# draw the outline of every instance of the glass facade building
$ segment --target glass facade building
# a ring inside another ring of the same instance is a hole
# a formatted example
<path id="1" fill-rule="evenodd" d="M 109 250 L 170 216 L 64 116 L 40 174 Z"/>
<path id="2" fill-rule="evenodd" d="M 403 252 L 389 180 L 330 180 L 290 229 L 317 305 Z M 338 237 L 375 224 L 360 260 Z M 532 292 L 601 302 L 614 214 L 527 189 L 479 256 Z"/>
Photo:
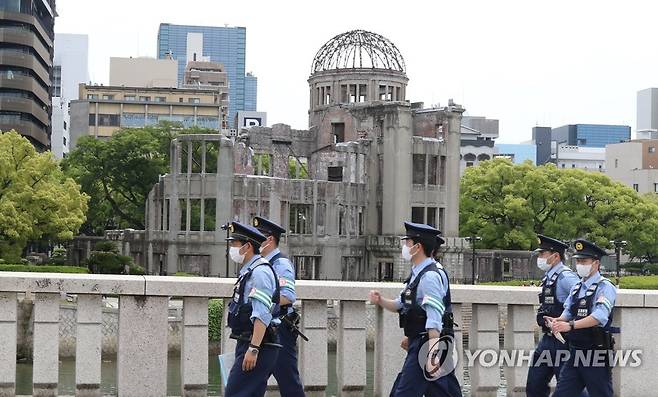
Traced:
<path id="1" fill-rule="evenodd" d="M 518 164 L 522 163 L 527 160 L 529 160 L 534 164 L 536 163 L 537 147 L 533 144 L 500 144 L 496 143 L 495 146 L 497 152 L 493 157 L 510 157 L 514 163 Z"/>
<path id="2" fill-rule="evenodd" d="M 0 0 L 0 131 L 16 130 L 25 137 L 40 151 L 50 150 L 52 105 L 51 98 L 53 76 L 56 80 L 59 75 L 53 73 L 55 6 L 55 0 L 32 1 L 28 0 Z"/>
<path id="3" fill-rule="evenodd" d="M 201 34 L 203 46 L 201 57 L 208 57 L 210 61 L 222 63 L 228 75 L 229 83 L 229 112 L 228 119 L 232 128 L 236 112 L 242 110 L 255 110 L 257 90 L 255 76 L 245 75 L 246 33 L 246 27 L 222 27 L 178 25 L 163 23 L 159 26 L 158 39 L 158 58 L 164 59 L 168 52 L 178 61 L 178 76 L 179 84 L 183 81 L 185 68 L 187 61 L 189 34 Z"/>
<path id="4" fill-rule="evenodd" d="M 245 98 L 244 111 L 257 111 L 257 77 L 250 73 L 245 76 Z M 230 96 L 229 98 L 229 104 L 230 102 Z"/>
<path id="5" fill-rule="evenodd" d="M 575 146 L 604 148 L 607 144 L 620 143 L 631 139 L 631 130 L 630 126 L 618 125 L 582 124 L 574 124 L 552 129 L 552 140 L 561 144 L 565 144 Z"/>

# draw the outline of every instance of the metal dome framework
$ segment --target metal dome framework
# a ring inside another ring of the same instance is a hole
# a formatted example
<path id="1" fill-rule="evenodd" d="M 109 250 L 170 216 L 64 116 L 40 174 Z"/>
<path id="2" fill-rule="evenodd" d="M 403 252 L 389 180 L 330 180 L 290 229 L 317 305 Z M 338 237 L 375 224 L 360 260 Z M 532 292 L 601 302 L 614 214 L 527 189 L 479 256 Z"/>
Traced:
<path id="1" fill-rule="evenodd" d="M 396 46 L 388 39 L 378 34 L 362 30 L 353 30 L 338 35 L 334 37 L 321 47 L 315 56 L 312 65 L 312 73 L 341 69 L 385 69 L 405 73 L 406 67 L 402 54 Z"/>

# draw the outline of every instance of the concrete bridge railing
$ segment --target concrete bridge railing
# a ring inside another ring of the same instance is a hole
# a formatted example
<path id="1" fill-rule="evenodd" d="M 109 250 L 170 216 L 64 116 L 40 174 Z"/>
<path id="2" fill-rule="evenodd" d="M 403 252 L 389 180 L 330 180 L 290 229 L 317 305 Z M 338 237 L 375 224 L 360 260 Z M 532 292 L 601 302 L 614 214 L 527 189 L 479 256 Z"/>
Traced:
<path id="1" fill-rule="evenodd" d="M 119 330 L 117 360 L 117 385 L 120 396 L 165 396 L 167 381 L 167 333 L 168 301 L 170 297 L 183 297 L 181 362 L 181 393 L 185 396 L 206 396 L 208 380 L 208 298 L 230 298 L 234 279 L 139 276 L 72 275 L 37 273 L 0 273 L 0 396 L 14 396 L 16 373 L 17 306 L 18 293 L 35 293 L 33 333 L 33 389 L 35 395 L 57 395 L 58 377 L 59 309 L 60 293 L 78 294 L 76 360 L 76 394 L 82 396 L 100 396 L 101 360 L 102 295 L 119 296 Z M 401 284 L 321 281 L 298 281 L 297 290 L 303 314 L 303 331 L 311 340 L 300 344 L 300 369 L 308 396 L 324 396 L 328 381 L 327 326 L 327 300 L 337 301 L 340 306 L 337 337 L 337 376 L 339 393 L 344 396 L 362 396 L 366 385 L 366 296 L 370 289 L 379 289 L 385 296 L 395 297 L 401 289 Z M 462 306 L 472 306 L 472 319 L 468 330 L 470 351 L 481 349 L 499 350 L 499 305 L 507 305 L 504 333 L 505 349 L 533 350 L 536 329 L 534 309 L 538 290 L 533 287 L 455 286 L 452 290 L 456 323 L 462 325 Z M 642 364 L 637 367 L 615 368 L 613 375 L 616 396 L 652 396 L 658 388 L 658 346 L 655 334 L 658 329 L 658 291 L 620 290 L 615 309 L 615 322 L 623 329 L 615 349 L 642 349 Z M 378 309 L 376 315 L 374 381 L 375 396 L 387 396 L 404 359 L 404 353 L 399 346 L 402 335 L 395 315 Z M 501 380 L 499 365 L 485 365 L 477 359 L 469 370 L 472 396 L 495 396 Z M 503 368 L 509 396 L 524 396 L 527 366 Z M 462 360 L 469 358 L 462 348 L 463 328 L 457 327 L 455 336 Z M 233 340 L 223 338 L 223 351 L 233 351 Z M 461 365 L 457 371 L 458 378 L 464 378 Z"/>

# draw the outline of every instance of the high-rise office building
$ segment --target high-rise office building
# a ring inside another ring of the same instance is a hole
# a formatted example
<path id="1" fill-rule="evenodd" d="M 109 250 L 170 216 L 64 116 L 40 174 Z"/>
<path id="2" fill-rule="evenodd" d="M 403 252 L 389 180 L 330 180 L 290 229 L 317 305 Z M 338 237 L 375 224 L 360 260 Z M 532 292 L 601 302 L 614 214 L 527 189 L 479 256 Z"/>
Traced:
<path id="1" fill-rule="evenodd" d="M 648 88 L 637 92 L 637 123 L 636 134 L 637 139 L 658 139 L 658 88 Z"/>
<path id="2" fill-rule="evenodd" d="M 38 150 L 46 150 L 50 147 L 51 131 L 51 94 L 53 67 L 54 24 L 56 15 L 55 0 L 15 0 L 11 1 L 0 1 L 0 23 L 2 30 L 0 37 L 0 130 L 5 131 L 13 129 L 29 139 Z"/>
<path id="3" fill-rule="evenodd" d="M 237 111 L 248 110 L 256 110 L 256 78 L 252 75 L 245 75 L 246 33 L 246 27 L 221 27 L 178 25 L 163 23 L 159 26 L 158 39 L 158 57 L 163 58 L 171 56 L 178 61 L 178 80 L 180 85 L 184 79 L 185 68 L 188 62 L 201 61 L 209 61 L 223 64 L 228 75 L 229 81 L 229 115 L 228 120 L 233 124 Z"/>
<path id="4" fill-rule="evenodd" d="M 70 146 L 70 127 L 69 104 L 71 100 L 78 100 L 79 84 L 87 82 L 89 78 L 88 65 L 88 36 L 80 34 L 56 34 L 55 37 L 52 98 L 52 119 L 51 150 L 56 158 L 62 158 L 68 154 Z"/>
<path id="5" fill-rule="evenodd" d="M 551 161 L 551 134 L 552 130 L 551 127 L 541 127 L 537 126 L 532 128 L 532 140 L 536 147 L 536 164 L 541 165 L 545 164 Z"/>
<path id="6" fill-rule="evenodd" d="M 565 144 L 571 146 L 593 147 L 604 148 L 608 144 L 620 143 L 631 139 L 631 130 L 630 126 L 618 125 L 584 124 L 573 124 L 552 129 L 552 140 L 560 144 Z"/>
<path id="7" fill-rule="evenodd" d="M 257 111 L 257 77 L 250 72 L 245 76 L 245 94 L 244 111 Z"/>

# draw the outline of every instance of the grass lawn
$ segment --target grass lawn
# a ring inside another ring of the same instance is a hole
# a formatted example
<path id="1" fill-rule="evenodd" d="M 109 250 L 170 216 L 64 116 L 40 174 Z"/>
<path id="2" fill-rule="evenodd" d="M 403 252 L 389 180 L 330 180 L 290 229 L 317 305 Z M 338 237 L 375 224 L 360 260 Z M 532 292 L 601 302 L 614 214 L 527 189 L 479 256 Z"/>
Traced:
<path id="1" fill-rule="evenodd" d="M 649 276 L 625 276 L 621 277 L 621 289 L 643 289 L 658 290 L 658 275 L 653 275 Z M 508 280 L 510 281 L 495 282 L 481 283 L 484 285 L 517 286 L 530 285 L 530 281 L 534 281 L 535 285 L 539 285 L 540 280 Z M 616 277 L 611 277 L 609 278 L 612 282 L 616 282 Z"/>

